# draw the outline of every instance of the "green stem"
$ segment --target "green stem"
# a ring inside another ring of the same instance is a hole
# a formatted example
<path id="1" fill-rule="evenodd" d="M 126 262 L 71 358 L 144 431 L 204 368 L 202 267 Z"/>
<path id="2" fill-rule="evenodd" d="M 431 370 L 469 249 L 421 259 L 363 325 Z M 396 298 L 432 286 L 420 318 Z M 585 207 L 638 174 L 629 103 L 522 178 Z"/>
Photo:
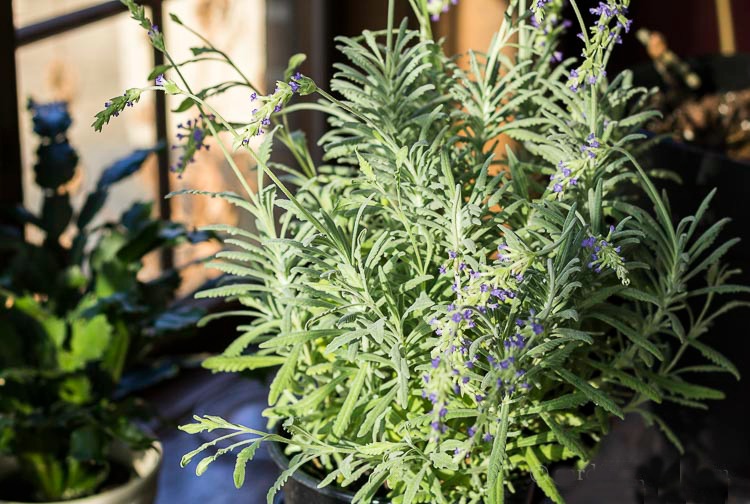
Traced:
<path id="1" fill-rule="evenodd" d="M 392 51 L 393 45 L 393 40 L 394 12 L 394 8 L 395 0 L 388 0 L 387 28 L 386 41 L 387 52 L 386 57 L 390 59 L 390 55 Z"/>
<path id="2" fill-rule="evenodd" d="M 582 32 L 586 46 L 588 47 L 590 43 L 587 28 L 584 22 L 583 18 L 576 2 L 576 0 L 571 0 L 571 4 L 574 10 Z"/>

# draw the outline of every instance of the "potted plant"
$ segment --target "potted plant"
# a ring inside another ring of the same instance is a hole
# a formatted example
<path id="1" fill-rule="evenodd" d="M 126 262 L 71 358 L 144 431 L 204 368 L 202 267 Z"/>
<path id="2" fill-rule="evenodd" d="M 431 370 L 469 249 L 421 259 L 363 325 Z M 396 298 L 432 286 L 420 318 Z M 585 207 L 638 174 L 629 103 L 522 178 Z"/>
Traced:
<path id="1" fill-rule="evenodd" d="M 202 310 L 174 310 L 167 304 L 180 281 L 178 273 L 168 270 L 150 283 L 137 279 L 144 254 L 164 246 L 205 237 L 205 233 L 188 233 L 183 226 L 151 218 L 151 203 L 135 203 L 118 222 L 96 222 L 112 186 L 137 171 L 153 149 L 135 151 L 103 171 L 94 191 L 88 194 L 80 211 L 74 216 L 67 185 L 73 177 L 79 157 L 66 138 L 71 119 L 64 103 L 39 104 L 31 101 L 35 131 L 40 137 L 35 168 L 36 181 L 43 192 L 42 212 L 38 215 L 22 208 L 6 209 L 6 222 L 15 220 L 19 226 L 1 229 L 0 241 L 5 262 L 0 275 L 0 331 L 3 336 L 0 364 L 0 501 L 46 502 L 61 501 L 115 503 L 149 503 L 153 500 L 161 457 L 161 446 L 135 422 L 149 413 L 143 404 L 130 398 L 123 399 L 118 387 L 125 371 L 142 360 L 159 336 L 191 328 L 204 314 Z M 40 244 L 17 230 L 27 224 L 44 234 Z M 60 237 L 73 223 L 75 231 L 67 244 Z"/>
<path id="2" fill-rule="evenodd" d="M 339 65 L 329 93 L 296 70 L 304 58 L 296 55 L 274 91 L 265 96 L 237 70 L 249 93 L 248 118 L 226 117 L 210 104 L 220 85 L 193 91 L 142 7 L 131 0 L 122 0 L 169 63 L 155 70 L 155 85 L 128 90 L 96 116 L 97 130 L 146 91 L 179 95 L 201 112 L 201 122 L 192 129 L 201 141 L 210 135 L 238 176 L 239 193 L 178 192 L 219 197 L 247 211 L 256 220 L 253 228 L 210 226 L 226 235 L 227 248 L 212 265 L 230 275 L 225 284 L 197 295 L 238 300 L 247 309 L 226 314 L 241 318 L 240 335 L 224 353 L 205 360 L 205 368 L 227 372 L 279 367 L 269 391 L 268 431 L 259 431 L 206 415 L 181 428 L 188 433 L 222 433 L 184 456 L 183 465 L 201 455 L 195 471 L 201 475 L 218 456 L 235 454 L 234 485 L 244 484 L 246 466 L 263 442 L 277 443 L 289 461 L 268 495 L 269 504 L 287 483 L 289 502 L 508 502 L 523 494 L 532 480 L 553 502 L 563 501 L 546 467 L 562 460 L 585 466 L 614 418 L 637 413 L 681 446 L 665 422 L 648 408 L 649 401 L 673 401 L 691 407 L 722 396 L 722 392 L 690 383 L 691 372 L 736 370 L 730 361 L 702 341 L 716 317 L 733 306 L 717 307 L 719 295 L 748 289 L 726 283 L 732 273 L 718 263 L 733 241 L 715 245 L 721 226 L 696 232 L 713 194 L 697 207 L 695 216 L 674 223 L 669 207 L 633 155 L 643 137 L 637 130 L 655 113 L 643 109 L 648 91 L 633 87 L 629 72 L 608 80 L 605 69 L 614 47 L 630 26 L 626 0 L 602 3 L 588 14 L 575 7 L 584 47 L 582 59 L 564 58 L 556 49 L 557 37 L 569 25 L 561 17 L 562 0 L 510 1 L 504 21 L 485 54 L 471 52 L 469 69 L 459 68 L 432 38 L 430 20 L 451 6 L 449 1 L 411 0 L 419 31 L 395 23 L 390 0 L 387 30 L 337 40 L 349 63 Z M 303 109 L 325 112 L 332 128 L 319 140 L 326 150 L 326 164 L 313 163 L 303 134 L 288 131 L 286 116 Z M 257 190 L 253 191 L 230 154 L 233 148 L 249 151 L 257 165 Z M 270 160 L 276 140 L 293 153 L 297 166 L 283 166 Z M 237 68 L 223 52 L 202 37 L 193 54 L 212 53 Z M 627 199 L 627 184 L 635 184 L 649 199 L 645 209 Z M 692 368 L 680 365 L 683 354 L 702 353 L 710 363 Z M 519 141 L 521 148 L 494 153 L 503 133 Z M 297 94 L 319 96 L 318 103 L 290 103 Z M 688 297 L 706 301 L 702 312 L 690 312 Z M 177 16 L 171 20 L 192 32 Z"/>

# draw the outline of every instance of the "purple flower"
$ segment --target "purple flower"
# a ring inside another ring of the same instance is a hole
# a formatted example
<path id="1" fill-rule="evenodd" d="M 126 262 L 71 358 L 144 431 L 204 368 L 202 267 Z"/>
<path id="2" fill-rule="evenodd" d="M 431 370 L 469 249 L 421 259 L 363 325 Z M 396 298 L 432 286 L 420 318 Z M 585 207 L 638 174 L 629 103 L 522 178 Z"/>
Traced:
<path id="1" fill-rule="evenodd" d="M 155 84 L 158 86 L 164 86 L 167 82 L 163 74 L 159 74 L 156 78 L 155 80 Z"/>
<path id="2" fill-rule="evenodd" d="M 592 248 L 595 244 L 596 240 L 593 236 L 589 236 L 589 237 L 583 240 L 581 244 L 582 249 L 583 248 Z"/>
<path id="3" fill-rule="evenodd" d="M 551 57 L 552 62 L 561 62 L 563 59 L 563 53 L 560 51 L 554 51 Z"/>
<path id="4" fill-rule="evenodd" d="M 484 397 L 480 394 L 476 394 L 475 396 L 475 400 L 478 402 L 480 402 L 484 400 Z"/>
<path id="5" fill-rule="evenodd" d="M 464 376 L 461 381 L 462 381 L 463 384 L 468 384 L 470 380 L 470 377 L 466 376 Z"/>
<path id="6" fill-rule="evenodd" d="M 563 188 L 561 184 L 557 183 L 553 185 L 553 190 L 555 193 L 559 193 L 562 192 Z"/>
<path id="7" fill-rule="evenodd" d="M 298 92 L 300 88 L 300 85 L 295 81 L 293 80 L 289 82 L 289 85 L 294 93 Z"/>
<path id="8" fill-rule="evenodd" d="M 451 259 L 455 259 L 457 256 L 458 255 L 457 252 L 449 250 L 448 253 L 448 257 Z"/>
<path id="9" fill-rule="evenodd" d="M 480 285 L 480 292 L 484 293 L 488 292 L 489 288 L 489 286 L 488 285 L 483 283 L 483 284 Z"/>
<path id="10" fill-rule="evenodd" d="M 432 429 L 436 431 L 440 431 L 441 429 L 441 425 L 439 421 L 433 421 L 431 424 Z"/>
<path id="11" fill-rule="evenodd" d="M 492 434 L 488 433 L 487 433 L 482 437 L 483 441 L 488 442 L 492 441 L 493 437 Z"/>
<path id="12" fill-rule="evenodd" d="M 446 407 L 444 405 L 439 411 L 438 415 L 442 418 L 446 416 L 448 411 Z"/>
<path id="13" fill-rule="evenodd" d="M 441 361 L 440 356 L 433 358 L 431 362 L 431 365 L 433 369 L 437 369 L 438 368 Z"/>
<path id="14" fill-rule="evenodd" d="M 473 271 L 470 274 L 470 276 L 472 279 L 476 279 L 480 277 L 482 275 L 477 271 Z"/>
<path id="15" fill-rule="evenodd" d="M 461 313 L 457 312 L 453 314 L 451 318 L 454 323 L 457 323 L 461 322 L 462 318 L 462 317 Z"/>
<path id="16" fill-rule="evenodd" d="M 422 376 L 423 380 L 426 383 L 424 384 L 428 384 L 430 380 L 430 376 L 426 374 Z"/>
<path id="17" fill-rule="evenodd" d="M 257 98 L 257 94 L 258 93 L 255 92 L 251 93 L 250 97 L 251 101 L 255 101 Z"/>
<path id="18" fill-rule="evenodd" d="M 532 328 L 532 331 L 537 335 L 541 334 L 544 331 L 543 326 L 535 322 L 531 324 Z"/>
<path id="19" fill-rule="evenodd" d="M 469 437 L 473 437 L 476 433 L 476 426 L 474 426 L 468 428 L 467 433 Z"/>

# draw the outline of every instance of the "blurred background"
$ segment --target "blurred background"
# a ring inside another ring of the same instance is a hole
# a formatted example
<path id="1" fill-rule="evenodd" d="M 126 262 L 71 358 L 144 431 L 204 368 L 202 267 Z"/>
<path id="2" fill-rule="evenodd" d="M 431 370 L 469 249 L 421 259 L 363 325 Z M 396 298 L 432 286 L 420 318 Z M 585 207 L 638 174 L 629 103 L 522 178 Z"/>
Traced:
<path id="1" fill-rule="evenodd" d="M 145 86 L 152 66 L 163 62 L 151 48 L 141 28 L 129 19 L 119 1 L 87 0 L 0 0 L 0 206 L 9 207 L 19 204 L 36 211 L 42 203 L 42 192 L 33 181 L 38 141 L 26 103 L 66 101 L 73 121 L 67 136 L 81 158 L 66 188 L 78 208 L 105 168 L 135 148 L 149 148 L 163 141 L 164 148 L 151 155 L 138 173 L 122 183 L 97 218 L 102 222 L 117 218 L 136 201 L 154 201 L 153 214 L 183 223 L 188 229 L 215 222 L 238 223 L 241 217 L 235 210 L 213 199 L 163 199 L 168 192 L 186 187 L 200 187 L 211 191 L 231 190 L 231 174 L 218 150 L 199 151 L 193 165 L 180 177 L 169 172 L 180 123 L 195 118 L 191 112 L 170 113 L 180 102 L 151 93 L 98 134 L 89 125 L 106 100 L 130 87 Z M 292 53 L 303 52 L 309 56 L 301 71 L 323 85 L 332 76 L 332 64 L 339 60 L 333 36 L 385 28 L 386 2 L 382 0 L 144 0 L 151 18 L 158 24 L 178 61 L 190 57 L 189 47 L 202 44 L 168 19 L 171 11 L 227 53 L 261 90 L 273 89 Z M 171 424 L 163 430 L 167 450 L 160 502 L 257 502 L 249 496 L 262 494 L 275 470 L 262 456 L 256 468 L 259 482 L 243 490 L 242 498 L 231 487 L 231 467 L 212 468 L 199 483 L 190 471 L 179 471 L 176 461 L 194 442 L 169 430 L 189 412 L 223 414 L 233 421 L 262 425 L 259 414 L 264 401 L 262 384 L 250 387 L 227 378 L 208 377 L 197 372 L 177 381 L 146 390 L 145 394 L 163 405 L 161 413 Z M 653 73 L 650 55 L 633 34 L 639 27 L 662 32 L 670 49 L 681 58 L 706 62 L 719 57 L 730 73 L 750 88 L 750 66 L 745 54 L 750 52 L 750 0 L 633 0 L 630 14 L 635 26 L 613 57 L 613 72 L 635 67 Z M 462 0 L 435 24 L 449 54 L 486 48 L 502 20 L 505 0 Z M 155 251 L 146 257 L 138 279 L 156 278 L 166 265 L 184 266 L 176 300 L 187 297 L 214 275 L 193 261 L 214 253 L 217 245 L 211 241 L 197 244 L 184 243 L 165 253 Z M 674 195 L 676 213 L 694 209 L 678 205 L 703 198 L 712 183 L 725 185 L 735 202 L 749 191 L 746 161 L 739 161 L 730 168 L 698 183 L 685 183 Z M 198 87 L 233 78 L 230 68 L 220 63 L 208 61 L 186 68 L 186 77 Z M 622 432 L 629 445 L 613 452 L 636 458 L 660 443 L 629 427 Z M 215 100 L 216 107 L 240 118 L 250 112 L 247 94 L 230 90 Z M 195 351 L 212 351 L 233 336 L 217 324 L 203 331 Z M 321 117 L 313 114 L 296 117 L 294 127 L 306 130 L 308 139 L 318 138 L 326 127 Z M 748 462 L 729 457 L 724 462 L 735 474 L 749 478 Z M 736 234 L 745 234 L 742 211 L 729 204 L 718 212 L 733 213 Z M 566 56 L 579 53 L 574 29 L 562 44 Z M 746 398 L 749 390 L 732 383 L 717 385 L 730 388 L 730 399 Z M 238 165 L 249 173 L 253 167 L 248 155 L 236 154 Z M 729 421 L 722 425 L 743 437 L 741 423 Z M 717 346 L 725 353 L 739 355 L 730 340 Z M 727 402 L 719 416 L 727 420 L 737 403 Z M 222 403 L 218 390 L 233 390 L 231 403 Z M 408 1 L 398 1 L 399 16 L 409 16 Z M 31 226 L 23 230 L 28 240 L 42 240 Z M 700 153 L 687 158 L 700 160 L 695 170 L 707 170 Z M 73 239 L 70 228 L 59 237 L 63 244 Z M 739 251 L 733 258 L 742 265 L 748 261 Z M 733 333 L 737 327 L 727 326 L 722 331 Z M 586 8 L 599 2 L 582 1 Z"/>

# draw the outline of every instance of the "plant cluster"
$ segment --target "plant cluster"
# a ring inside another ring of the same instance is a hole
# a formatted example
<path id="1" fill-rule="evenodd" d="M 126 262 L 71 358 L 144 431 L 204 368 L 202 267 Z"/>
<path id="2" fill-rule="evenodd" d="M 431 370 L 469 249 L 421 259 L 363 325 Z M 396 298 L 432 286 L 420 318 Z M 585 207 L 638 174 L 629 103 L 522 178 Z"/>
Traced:
<path id="1" fill-rule="evenodd" d="M 156 279 L 144 282 L 137 278 L 146 254 L 181 242 L 206 240 L 210 235 L 204 232 L 188 232 L 182 225 L 152 218 L 152 203 L 136 203 L 116 222 L 97 222 L 113 185 L 137 172 L 154 149 L 137 150 L 105 169 L 79 211 L 75 212 L 71 204 L 70 183 L 75 174 L 79 156 L 68 141 L 67 131 L 72 122 L 65 103 L 40 104 L 30 101 L 35 131 L 40 138 L 35 169 L 36 182 L 43 194 L 42 210 L 38 215 L 23 208 L 9 209 L 5 220 L 16 224 L 0 229 L 0 253 L 7 262 L 0 270 L 0 332 L 3 337 L 0 355 L 0 453 L 13 455 L 19 464 L 22 478 L 31 494 L 15 497 L 57 500 L 86 496 L 98 490 L 114 471 L 109 458 L 113 440 L 119 440 L 138 448 L 149 447 L 152 441 L 132 423 L 146 411 L 132 400 L 114 401 L 124 371 L 143 361 L 160 337 L 194 329 L 204 310 L 174 308 L 168 305 L 181 281 L 177 270 L 167 269 Z M 33 226 L 43 237 L 40 244 L 24 236 L 23 226 Z M 67 246 L 62 234 L 71 237 Z"/>
<path id="2" fill-rule="evenodd" d="M 249 229 L 216 224 L 207 229 L 225 234 L 226 248 L 211 265 L 228 274 L 226 284 L 198 294 L 237 300 L 246 308 L 225 314 L 242 318 L 238 338 L 222 353 L 203 362 L 209 370 L 232 372 L 279 366 L 268 394 L 269 432 L 262 432 L 207 415 L 181 428 L 190 433 L 218 431 L 224 434 L 184 456 L 183 465 L 200 455 L 198 475 L 222 454 L 236 454 L 235 485 L 243 485 L 246 465 L 264 440 L 286 444 L 291 461 L 267 496 L 270 502 L 289 476 L 313 463 L 327 473 L 321 484 L 354 489 L 356 503 L 385 497 L 396 502 L 501 503 L 529 473 L 552 501 L 563 502 L 544 465 L 565 460 L 586 464 L 613 418 L 635 413 L 661 428 L 679 448 L 679 442 L 664 421 L 647 408 L 649 401 L 673 401 L 688 407 L 704 407 L 704 400 L 722 398 L 722 392 L 691 383 L 693 373 L 711 371 L 737 372 L 731 362 L 702 341 L 716 317 L 742 303 L 719 304 L 720 295 L 748 289 L 727 283 L 732 274 L 719 260 L 736 241 L 716 242 L 725 220 L 705 229 L 700 225 L 713 193 L 689 216 L 675 222 L 668 205 L 634 155 L 644 146 L 639 128 L 656 113 L 644 109 L 648 91 L 634 87 L 628 71 L 609 80 L 605 70 L 614 46 L 628 29 L 627 0 L 610 0 L 591 10 L 592 27 L 572 0 L 583 43 L 582 58 L 565 58 L 558 49 L 558 36 L 572 25 L 562 17 L 562 0 L 511 0 L 502 25 L 485 53 L 470 52 L 467 68 L 459 67 L 432 38 L 428 17 L 437 1 L 413 0 L 419 31 L 394 26 L 392 0 L 387 30 L 336 40 L 348 63 L 338 64 L 328 92 L 301 75 L 291 78 L 301 58 L 296 58 L 275 92 L 261 100 L 245 78 L 248 93 L 264 105 L 244 119 L 227 119 L 210 105 L 211 90 L 191 91 L 176 64 L 162 44 L 169 63 L 156 88 L 191 99 L 234 170 L 244 194 L 182 191 L 222 198 L 250 213 L 256 225 Z M 288 132 L 286 116 L 302 109 L 325 112 L 331 128 L 319 141 L 326 151 L 324 164 L 313 164 L 302 134 Z M 229 136 L 236 148 L 248 150 L 257 164 L 257 191 L 251 191 L 223 142 Z M 270 162 L 276 139 L 293 153 L 298 167 Z M 688 367 L 680 364 L 685 351 L 700 351 L 709 363 Z M 319 95 L 318 103 L 288 103 L 298 90 Z M 131 0 L 123 0 L 144 28 L 151 29 L 143 10 Z M 227 56 L 204 40 L 192 53 L 214 52 L 234 66 Z M 262 127 L 266 134 L 257 150 L 246 141 Z M 112 106 L 98 115 L 97 128 L 113 114 Z"/>

